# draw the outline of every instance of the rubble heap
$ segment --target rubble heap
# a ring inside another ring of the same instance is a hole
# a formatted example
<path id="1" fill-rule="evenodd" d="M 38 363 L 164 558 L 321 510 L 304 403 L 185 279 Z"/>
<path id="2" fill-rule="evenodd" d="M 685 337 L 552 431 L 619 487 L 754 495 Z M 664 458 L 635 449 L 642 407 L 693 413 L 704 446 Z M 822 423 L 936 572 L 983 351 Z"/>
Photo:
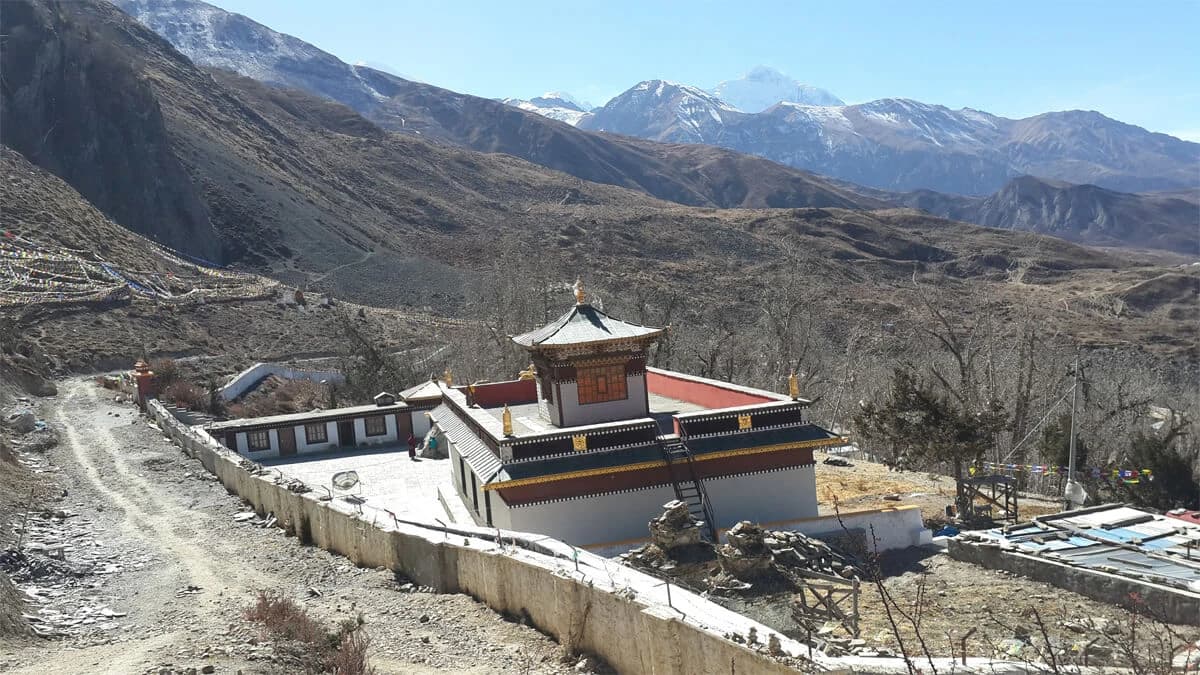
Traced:
<path id="1" fill-rule="evenodd" d="M 663 506 L 665 512 L 659 517 L 651 520 L 648 525 L 653 543 L 665 552 L 685 546 L 693 546 L 700 543 L 702 534 L 701 521 L 696 520 L 690 512 L 686 503 L 678 500 L 673 500 Z"/>
<path id="2" fill-rule="evenodd" d="M 795 568 L 847 578 L 863 578 L 864 574 L 851 557 L 840 554 L 823 541 L 808 537 L 802 533 L 790 531 L 772 531 L 766 533 L 763 542 L 773 555 L 775 564 L 781 567 Z"/>
<path id="3" fill-rule="evenodd" d="M 749 581 L 763 575 L 771 569 L 774 558 L 773 552 L 766 544 L 766 533 L 761 526 L 753 524 L 748 521 L 741 521 L 726 532 L 728 543 L 722 545 L 716 549 L 719 564 L 723 572 L 741 581 Z"/>

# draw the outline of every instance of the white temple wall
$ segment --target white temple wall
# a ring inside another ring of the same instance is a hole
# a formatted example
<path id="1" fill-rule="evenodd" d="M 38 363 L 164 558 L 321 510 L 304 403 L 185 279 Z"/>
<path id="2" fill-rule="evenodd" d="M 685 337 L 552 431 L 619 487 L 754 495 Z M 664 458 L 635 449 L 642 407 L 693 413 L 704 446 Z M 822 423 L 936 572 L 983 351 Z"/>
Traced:
<path id="1" fill-rule="evenodd" d="M 327 442 L 308 443 L 304 424 L 292 428 L 296 436 L 296 445 L 298 454 L 303 454 L 328 451 L 338 447 L 338 436 L 337 423 L 334 421 L 325 422 Z"/>
<path id="2" fill-rule="evenodd" d="M 719 528 L 728 528 L 742 520 L 760 523 L 816 517 L 818 513 L 814 467 L 810 465 L 765 473 L 717 478 L 710 478 L 703 481 Z"/>
<path id="3" fill-rule="evenodd" d="M 577 546 L 616 542 L 629 539 L 643 539 L 649 536 L 648 521 L 662 514 L 663 505 L 675 499 L 673 487 L 666 485 L 648 489 L 608 494 L 570 500 L 511 507 L 510 524 L 497 526 L 520 531 L 544 534 Z M 494 521 L 497 510 L 493 503 Z"/>
<path id="4" fill-rule="evenodd" d="M 414 436 L 419 440 L 423 438 L 428 432 L 431 426 L 431 422 L 426 410 L 411 411 L 411 423 Z"/>

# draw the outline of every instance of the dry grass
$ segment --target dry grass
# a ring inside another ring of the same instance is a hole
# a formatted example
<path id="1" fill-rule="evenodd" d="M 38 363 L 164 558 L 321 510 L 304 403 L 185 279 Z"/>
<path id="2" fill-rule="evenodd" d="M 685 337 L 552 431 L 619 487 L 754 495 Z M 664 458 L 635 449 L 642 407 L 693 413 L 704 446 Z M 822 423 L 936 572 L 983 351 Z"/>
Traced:
<path id="1" fill-rule="evenodd" d="M 278 593 L 261 591 L 254 605 L 245 611 L 244 617 L 249 621 L 261 624 L 265 633 L 275 640 L 290 643 L 296 648 L 303 668 L 307 673 L 333 673 L 337 675 L 369 675 L 375 672 L 366 659 L 370 640 L 362 629 L 362 619 L 343 621 L 331 632 L 290 599 Z"/>

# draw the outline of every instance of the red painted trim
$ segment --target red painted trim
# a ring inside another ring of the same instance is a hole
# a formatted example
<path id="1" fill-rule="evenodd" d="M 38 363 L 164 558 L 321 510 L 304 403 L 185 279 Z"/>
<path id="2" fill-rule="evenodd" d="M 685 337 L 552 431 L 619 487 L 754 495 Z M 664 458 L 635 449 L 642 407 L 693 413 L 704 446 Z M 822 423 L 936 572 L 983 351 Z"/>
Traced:
<path id="1" fill-rule="evenodd" d="M 750 393 L 681 377 L 666 373 L 646 371 L 646 381 L 649 392 L 712 409 L 777 402 L 781 399 Z"/>
<path id="2" fill-rule="evenodd" d="M 533 379 L 480 384 L 475 385 L 473 401 L 481 407 L 490 407 L 508 404 L 512 405 L 536 402 L 537 398 L 536 383 Z"/>

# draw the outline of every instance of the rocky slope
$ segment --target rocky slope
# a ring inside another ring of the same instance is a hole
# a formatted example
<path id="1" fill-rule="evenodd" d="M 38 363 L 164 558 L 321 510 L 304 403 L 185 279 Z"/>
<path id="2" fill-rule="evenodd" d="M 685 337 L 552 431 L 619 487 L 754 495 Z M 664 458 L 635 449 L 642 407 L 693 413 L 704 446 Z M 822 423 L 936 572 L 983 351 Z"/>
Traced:
<path id="1" fill-rule="evenodd" d="M 1011 181 L 1000 191 L 983 198 L 962 197 L 922 191 L 907 194 L 898 199 L 887 195 L 889 200 L 946 217 L 1000 228 L 1028 230 L 1100 245 L 1117 246 L 1134 245 L 1175 251 L 1191 255 L 1200 254 L 1200 210 L 1194 193 L 1153 193 L 1133 194 L 1116 192 L 1092 185 L 1075 185 L 1023 176 Z"/>

